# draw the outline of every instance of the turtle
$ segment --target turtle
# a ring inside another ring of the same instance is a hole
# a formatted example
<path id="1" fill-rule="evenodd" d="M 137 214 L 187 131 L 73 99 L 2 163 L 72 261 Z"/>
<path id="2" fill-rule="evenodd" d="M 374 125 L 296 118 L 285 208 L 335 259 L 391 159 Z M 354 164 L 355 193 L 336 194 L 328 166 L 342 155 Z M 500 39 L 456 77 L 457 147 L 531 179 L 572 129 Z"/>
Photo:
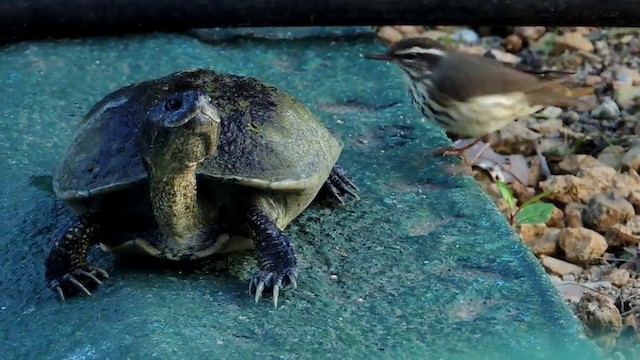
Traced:
<path id="1" fill-rule="evenodd" d="M 96 245 L 116 255 L 140 255 L 180 262 L 204 258 L 212 255 L 252 249 L 256 254 L 259 270 L 250 279 L 249 292 L 257 301 L 270 292 L 276 308 L 280 290 L 290 286 L 295 289 L 298 274 L 296 250 L 284 231 L 288 224 L 313 202 L 326 200 L 343 205 L 347 196 L 359 199 L 357 186 L 337 162 L 344 145 L 337 134 L 326 126 L 301 102 L 285 92 L 256 78 L 196 68 L 175 72 L 165 76 L 133 83 L 107 95 L 93 106 L 80 121 L 73 138 L 55 171 L 52 182 L 55 195 L 71 210 L 73 217 L 57 237 L 45 261 L 45 282 L 61 299 L 83 293 L 88 295 L 110 275 L 87 262 L 87 251 Z"/>

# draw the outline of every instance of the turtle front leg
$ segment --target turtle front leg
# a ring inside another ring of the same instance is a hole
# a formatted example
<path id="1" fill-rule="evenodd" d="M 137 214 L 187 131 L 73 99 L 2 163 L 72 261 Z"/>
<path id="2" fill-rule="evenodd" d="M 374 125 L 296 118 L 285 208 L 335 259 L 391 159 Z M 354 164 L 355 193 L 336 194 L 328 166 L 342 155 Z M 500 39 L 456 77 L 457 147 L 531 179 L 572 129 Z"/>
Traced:
<path id="1" fill-rule="evenodd" d="M 255 301 L 257 303 L 265 290 L 273 292 L 273 303 L 276 308 L 277 306 L 279 291 L 289 285 L 293 285 L 294 290 L 297 286 L 296 282 L 297 270 L 297 257 L 293 245 L 288 237 L 283 233 L 263 210 L 256 206 L 248 209 L 248 225 L 251 237 L 255 245 L 260 270 L 253 277 L 248 288 L 251 294 L 255 288 Z"/>
<path id="2" fill-rule="evenodd" d="M 323 200 L 328 200 L 330 199 L 339 201 L 341 205 L 345 205 L 343 197 L 348 194 L 356 199 L 360 199 L 357 193 L 360 190 L 348 176 L 346 171 L 340 165 L 334 165 L 334 166 L 328 178 L 325 182 L 316 198 Z"/>
<path id="3" fill-rule="evenodd" d="M 88 284 L 99 285 L 103 282 L 99 278 L 109 278 L 108 274 L 105 270 L 89 265 L 86 260 L 87 253 L 90 246 L 97 244 L 102 231 L 101 227 L 95 216 L 91 214 L 84 214 L 76 217 L 63 233 L 61 237 L 56 240 L 48 255 L 45 265 L 45 278 L 48 288 L 57 293 L 61 300 L 65 301 L 65 294 L 73 295 L 80 291 L 92 295 L 87 288 Z"/>

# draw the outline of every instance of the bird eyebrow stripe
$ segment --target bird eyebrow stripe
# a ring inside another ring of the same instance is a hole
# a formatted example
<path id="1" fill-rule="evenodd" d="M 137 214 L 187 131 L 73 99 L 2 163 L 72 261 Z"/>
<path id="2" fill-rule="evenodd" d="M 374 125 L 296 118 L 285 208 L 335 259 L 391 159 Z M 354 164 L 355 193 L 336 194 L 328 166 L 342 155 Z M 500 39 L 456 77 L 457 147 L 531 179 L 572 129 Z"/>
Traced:
<path id="1" fill-rule="evenodd" d="M 429 54 L 439 56 L 445 56 L 445 52 L 439 49 L 435 48 L 423 48 L 421 47 L 416 46 L 396 52 L 397 55 L 421 54 Z"/>

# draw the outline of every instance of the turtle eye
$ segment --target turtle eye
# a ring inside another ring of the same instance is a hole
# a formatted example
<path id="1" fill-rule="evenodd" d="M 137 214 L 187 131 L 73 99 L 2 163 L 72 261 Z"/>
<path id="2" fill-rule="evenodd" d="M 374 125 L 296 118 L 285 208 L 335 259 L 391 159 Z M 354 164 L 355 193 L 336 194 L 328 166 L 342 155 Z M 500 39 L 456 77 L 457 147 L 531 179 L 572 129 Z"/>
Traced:
<path id="1" fill-rule="evenodd" d="M 175 97 L 166 101 L 164 105 L 165 110 L 173 112 L 181 109 L 183 105 L 183 103 L 181 99 Z"/>

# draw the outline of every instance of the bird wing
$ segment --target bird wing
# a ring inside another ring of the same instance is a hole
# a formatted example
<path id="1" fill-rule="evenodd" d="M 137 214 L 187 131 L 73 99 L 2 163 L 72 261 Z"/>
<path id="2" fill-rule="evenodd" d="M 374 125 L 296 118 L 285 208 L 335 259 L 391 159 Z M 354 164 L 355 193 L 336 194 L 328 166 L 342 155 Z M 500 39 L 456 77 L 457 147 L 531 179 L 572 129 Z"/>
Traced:
<path id="1" fill-rule="evenodd" d="M 535 99 L 544 99 L 543 92 L 559 85 L 557 81 L 564 81 L 566 78 L 549 81 L 542 80 L 536 76 L 505 65 L 495 60 L 472 54 L 454 53 L 449 53 L 439 64 L 434 71 L 430 95 L 443 99 L 448 98 L 453 100 L 462 101 L 479 96 L 506 93 L 522 92 L 527 93 L 532 92 L 536 94 Z"/>

